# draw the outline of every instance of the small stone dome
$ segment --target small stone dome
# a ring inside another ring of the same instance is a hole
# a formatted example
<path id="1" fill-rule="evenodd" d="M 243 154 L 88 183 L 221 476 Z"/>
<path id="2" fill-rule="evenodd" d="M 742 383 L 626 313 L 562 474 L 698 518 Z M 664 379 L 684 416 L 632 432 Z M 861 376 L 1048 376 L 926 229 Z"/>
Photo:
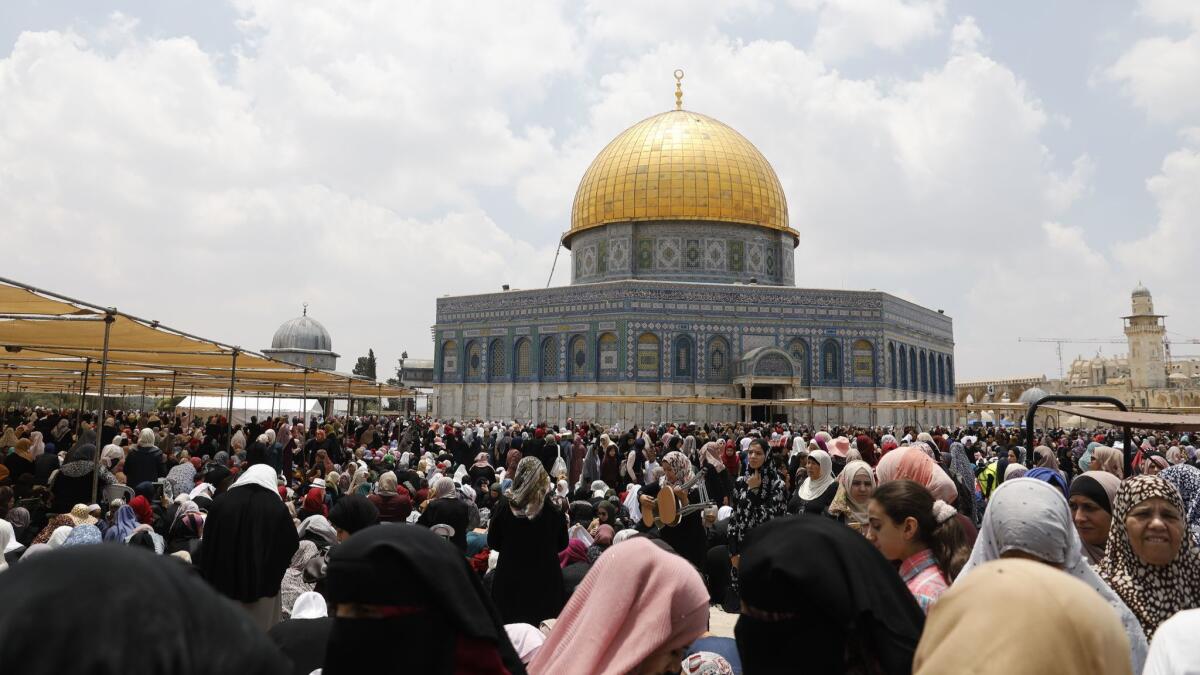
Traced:
<path id="1" fill-rule="evenodd" d="M 331 337 L 323 325 L 307 315 L 306 311 L 301 317 L 297 317 L 283 323 L 277 330 L 272 338 L 271 349 L 276 350 L 295 350 L 332 351 Z"/>
<path id="2" fill-rule="evenodd" d="M 1150 297 L 1151 293 L 1140 281 L 1133 291 L 1131 295 L 1134 297 Z"/>
<path id="3" fill-rule="evenodd" d="M 1042 389 L 1037 387 L 1031 387 L 1023 392 L 1019 397 L 1018 402 L 1027 404 L 1031 404 L 1048 395 L 1048 393 Z"/>

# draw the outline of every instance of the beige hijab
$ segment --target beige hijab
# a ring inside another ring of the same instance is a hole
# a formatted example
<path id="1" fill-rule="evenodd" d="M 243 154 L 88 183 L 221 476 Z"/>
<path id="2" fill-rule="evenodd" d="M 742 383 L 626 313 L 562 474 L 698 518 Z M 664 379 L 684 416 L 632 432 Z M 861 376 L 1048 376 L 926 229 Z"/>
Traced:
<path id="1" fill-rule="evenodd" d="M 1012 673 L 1053 673 L 1057 675 L 1128 675 L 1133 673 L 1128 639 L 1113 609 L 1088 585 L 1046 564 L 1020 559 L 1000 559 L 980 566 L 941 596 L 929 615 L 914 658 L 913 673 L 920 675 L 968 673 L 975 675 L 1008 675 Z"/>

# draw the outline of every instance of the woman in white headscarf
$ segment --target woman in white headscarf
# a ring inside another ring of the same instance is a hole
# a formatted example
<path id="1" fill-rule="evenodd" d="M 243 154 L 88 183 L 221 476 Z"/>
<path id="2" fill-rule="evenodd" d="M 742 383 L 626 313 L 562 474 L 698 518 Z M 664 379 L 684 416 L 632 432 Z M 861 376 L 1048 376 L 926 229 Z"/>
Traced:
<path id="1" fill-rule="evenodd" d="M 869 464 L 861 460 L 849 461 L 837 479 L 839 486 L 833 501 L 828 509 L 828 514 L 858 531 L 862 532 L 866 530 L 869 521 L 868 510 L 871 495 L 876 487 L 876 480 Z"/>
<path id="2" fill-rule="evenodd" d="M 806 461 L 808 474 L 788 507 L 789 513 L 811 514 L 820 514 L 831 504 L 836 494 L 838 485 L 833 474 L 831 456 L 824 450 L 811 451 Z"/>
<path id="3" fill-rule="evenodd" d="M 1032 478 L 1019 478 L 1006 481 L 996 489 L 985 512 L 977 539 L 969 559 L 954 581 L 955 586 L 977 567 L 996 559 L 1014 557 L 1035 560 L 1060 569 L 1090 586 L 1117 612 L 1130 643 L 1134 672 L 1140 673 L 1147 654 L 1147 639 L 1138 620 L 1122 600 L 1083 559 L 1081 543 L 1073 523 L 1069 505 L 1059 490 L 1048 483 Z"/>

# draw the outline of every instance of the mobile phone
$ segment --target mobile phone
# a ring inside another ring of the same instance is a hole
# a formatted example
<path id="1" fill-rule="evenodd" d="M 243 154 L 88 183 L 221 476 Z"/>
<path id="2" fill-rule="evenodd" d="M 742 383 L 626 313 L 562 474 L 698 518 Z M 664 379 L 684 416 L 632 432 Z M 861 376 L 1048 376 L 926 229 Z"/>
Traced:
<path id="1" fill-rule="evenodd" d="M 153 488 L 153 495 L 156 500 L 161 500 L 164 495 L 164 484 L 156 482 L 152 484 Z"/>

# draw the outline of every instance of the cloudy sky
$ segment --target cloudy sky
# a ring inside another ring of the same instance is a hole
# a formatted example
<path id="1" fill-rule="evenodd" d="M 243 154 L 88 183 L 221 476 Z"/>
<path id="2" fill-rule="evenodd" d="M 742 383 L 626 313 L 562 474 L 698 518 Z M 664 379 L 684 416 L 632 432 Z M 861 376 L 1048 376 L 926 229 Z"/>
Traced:
<path id="1" fill-rule="evenodd" d="M 487 3 L 300 0 L 0 1 L 0 218 L 4 276 L 105 304 L 227 342 L 262 349 L 279 323 L 299 313 L 302 301 L 330 329 L 343 371 L 372 346 L 380 359 L 380 376 L 402 351 L 429 358 L 436 296 L 546 285 L 578 180 L 595 154 L 624 127 L 673 106 L 673 69 L 685 69 L 685 105 L 736 127 L 763 151 L 781 177 L 801 243 L 795 254 L 798 286 L 886 290 L 954 317 L 959 380 L 1058 372 L 1053 345 L 1017 343 L 1017 336 L 1116 337 L 1136 282 L 1149 286 L 1176 339 L 1200 336 L 1195 262 L 1200 258 L 1200 4 L 1194 0 L 825 0 L 697 2 L 693 0 Z M 568 283 L 570 260 L 563 253 L 552 283 Z M 1067 345 L 1066 353 L 1095 353 L 1096 345 Z M 1177 346 L 1176 353 L 1200 353 L 1200 345 Z"/>

